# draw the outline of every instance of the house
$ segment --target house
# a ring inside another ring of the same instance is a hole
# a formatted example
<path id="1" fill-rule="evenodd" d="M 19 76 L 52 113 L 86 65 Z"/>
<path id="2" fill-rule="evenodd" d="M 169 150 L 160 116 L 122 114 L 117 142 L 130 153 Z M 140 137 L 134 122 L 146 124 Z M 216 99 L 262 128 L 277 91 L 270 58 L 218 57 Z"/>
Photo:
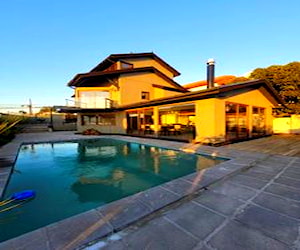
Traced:
<path id="1" fill-rule="evenodd" d="M 196 82 L 190 83 L 183 85 L 183 87 L 190 91 L 195 91 L 202 90 L 207 88 L 207 80 L 202 80 Z M 222 75 L 224 76 L 219 76 L 214 78 L 214 84 L 216 87 L 231 83 L 236 77 L 237 76 L 231 75 Z"/>
<path id="2" fill-rule="evenodd" d="M 76 75 L 67 85 L 74 88 L 75 96 L 74 106 L 69 107 L 59 107 L 60 112 L 78 113 L 77 130 L 81 132 L 94 128 L 102 133 L 115 134 L 124 134 L 200 142 L 212 144 L 263 136 L 272 133 L 272 109 L 282 103 L 280 99 L 272 87 L 262 80 L 256 80 L 220 86 L 215 86 L 212 78 L 209 88 L 193 92 L 189 91 L 174 81 L 174 78 L 180 74 L 177 70 L 153 53 L 132 53 L 128 54 L 114 54 L 109 56 L 89 72 Z"/>

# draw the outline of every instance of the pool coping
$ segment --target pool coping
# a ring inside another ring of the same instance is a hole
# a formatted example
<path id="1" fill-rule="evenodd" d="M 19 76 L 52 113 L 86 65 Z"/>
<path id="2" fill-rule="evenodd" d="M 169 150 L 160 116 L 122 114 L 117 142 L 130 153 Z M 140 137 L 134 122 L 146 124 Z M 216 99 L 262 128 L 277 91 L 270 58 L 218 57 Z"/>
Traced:
<path id="1" fill-rule="evenodd" d="M 10 143 L 0 155 L 0 197 L 2 196 L 5 186 L 9 179 L 21 145 L 36 143 L 52 143 L 66 141 L 74 141 L 84 139 L 88 139 L 111 138 L 133 142 L 196 154 L 212 155 L 230 159 L 211 168 L 202 170 L 165 183 L 94 209 L 70 217 L 0 243 L 0 249 L 16 249 L 22 246 L 29 249 L 73 249 L 85 247 L 111 234 L 115 233 L 136 222 L 161 210 L 166 207 L 195 194 L 215 183 L 226 179 L 242 171 L 252 167 L 254 164 L 269 156 L 266 154 L 247 152 L 228 149 L 212 147 L 186 143 L 169 141 L 163 142 L 159 140 L 144 138 L 140 138 L 121 136 L 94 136 L 86 137 L 79 135 L 69 139 L 30 140 Z"/>

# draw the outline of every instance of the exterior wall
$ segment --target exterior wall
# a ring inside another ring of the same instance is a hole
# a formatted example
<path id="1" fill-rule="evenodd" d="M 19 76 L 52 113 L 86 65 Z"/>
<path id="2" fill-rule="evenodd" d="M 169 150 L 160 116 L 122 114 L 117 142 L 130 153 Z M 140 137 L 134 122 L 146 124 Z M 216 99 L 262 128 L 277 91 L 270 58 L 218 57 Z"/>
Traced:
<path id="1" fill-rule="evenodd" d="M 133 64 L 133 66 L 134 68 L 149 67 L 151 66 L 162 72 L 164 74 L 170 78 L 173 79 L 174 76 L 173 73 L 166 68 L 162 65 L 156 61 L 150 58 L 137 58 L 133 59 L 127 59 L 123 61 Z"/>
<path id="2" fill-rule="evenodd" d="M 225 101 L 248 105 L 249 106 L 249 110 L 252 111 L 252 107 L 262 107 L 266 109 L 266 114 L 265 112 L 266 120 L 266 126 L 267 134 L 272 134 L 273 132 L 273 120 L 274 118 L 272 114 L 272 109 L 274 106 L 273 100 L 268 99 L 265 95 L 265 93 L 264 89 L 260 89 L 262 90 L 255 90 L 251 91 L 231 97 L 227 98 L 226 99 Z M 248 120 L 251 121 L 251 119 Z"/>
<path id="3" fill-rule="evenodd" d="M 76 123 L 74 122 L 70 123 L 66 123 L 65 120 L 65 115 L 60 113 L 56 113 L 52 114 L 52 120 L 53 130 L 58 131 L 75 131 L 76 129 Z"/>
<path id="4" fill-rule="evenodd" d="M 271 134 L 273 131 L 273 122 L 272 107 L 274 107 L 273 103 L 260 92 L 260 90 L 254 90 L 246 93 L 241 94 L 230 97 L 219 99 L 213 98 L 201 100 L 196 101 L 196 117 L 195 121 L 196 129 L 196 137 L 195 141 L 199 142 L 208 143 L 215 143 L 222 142 L 226 140 L 226 121 L 225 106 L 226 102 L 232 102 L 240 104 L 248 105 L 248 121 L 249 119 L 248 128 L 251 137 L 252 122 L 251 124 L 252 117 L 252 107 L 260 107 L 265 108 L 266 126 L 266 134 Z"/>
<path id="5" fill-rule="evenodd" d="M 222 100 L 214 98 L 199 100 L 195 102 L 196 109 L 195 112 L 196 116 L 195 118 L 196 136 L 195 141 L 198 142 L 209 143 L 213 143 L 225 141 L 225 102 Z"/>
<path id="6" fill-rule="evenodd" d="M 77 131 L 81 133 L 86 130 L 89 129 L 94 129 L 102 133 L 123 134 L 127 133 L 126 132 L 127 127 L 126 114 L 125 112 L 115 112 L 116 121 L 115 125 L 82 125 L 82 115 L 95 115 L 94 113 L 86 114 L 78 114 L 77 127 Z"/>
<path id="7" fill-rule="evenodd" d="M 151 84 L 156 84 L 168 87 L 173 87 L 172 85 L 153 73 L 134 73 L 129 75 L 123 76 L 119 78 L 120 94 L 121 98 L 120 99 L 120 105 L 125 105 L 144 101 L 148 101 L 141 99 L 141 92 L 144 91 L 149 92 L 150 96 L 149 100 L 158 99 L 156 98 L 166 97 L 179 94 L 180 93 L 161 89 L 154 88 Z"/>
<path id="8" fill-rule="evenodd" d="M 300 115 L 291 115 L 291 117 L 285 117 L 275 118 L 273 121 L 273 127 L 274 133 L 294 134 L 300 134 Z"/>

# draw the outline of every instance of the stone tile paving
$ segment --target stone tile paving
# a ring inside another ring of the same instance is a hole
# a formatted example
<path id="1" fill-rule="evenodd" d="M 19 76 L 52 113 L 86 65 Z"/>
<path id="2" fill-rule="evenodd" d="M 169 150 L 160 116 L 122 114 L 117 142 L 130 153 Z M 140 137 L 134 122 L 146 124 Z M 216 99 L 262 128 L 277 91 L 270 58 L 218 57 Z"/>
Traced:
<path id="1" fill-rule="evenodd" d="M 187 237 L 191 235 L 198 241 L 195 245 L 193 240 L 187 245 L 181 247 L 184 249 L 300 249 L 299 231 L 300 227 L 300 205 L 299 194 L 300 188 L 293 182 L 285 182 L 282 176 L 292 168 L 298 168 L 299 159 L 291 157 L 279 157 L 273 156 L 249 169 L 236 174 L 227 179 L 212 185 L 192 199 L 183 203 L 179 206 L 169 210 L 155 218 L 156 222 L 168 220 L 181 230 L 181 234 Z M 108 238 L 86 249 L 91 250 L 101 246 L 105 249 L 141 249 L 140 246 L 149 246 L 154 241 L 163 242 L 163 235 L 152 236 L 152 232 L 163 228 L 154 227 L 149 221 L 134 227 L 129 227 L 121 232 L 120 240 L 112 240 Z M 175 242 L 165 242 L 164 249 L 170 249 L 176 247 Z M 142 233 L 144 234 L 142 239 L 137 238 Z M 136 239 L 137 243 L 131 240 Z"/>
<path id="2" fill-rule="evenodd" d="M 215 148 L 207 146 L 130 137 L 126 137 L 126 140 L 179 150 L 223 156 L 233 159 L 223 163 L 219 167 L 195 173 L 107 205 L 64 220 L 0 244 L 0 249 L 72 249 L 81 248 L 86 244 L 95 243 L 86 249 L 239 249 L 295 249 L 300 248 L 300 240 L 299 231 L 300 223 L 299 216 L 300 198 L 299 189 L 300 159 L 295 157 L 273 156 L 260 153 L 240 151 L 226 147 Z M 43 133 L 31 135 L 20 135 L 10 144 L 0 149 L 0 195 L 4 188 L 5 183 L 9 175 L 19 147 L 24 142 L 59 141 L 79 139 L 86 137 L 68 132 L 60 133 Z M 124 137 L 112 136 L 119 139 Z"/>

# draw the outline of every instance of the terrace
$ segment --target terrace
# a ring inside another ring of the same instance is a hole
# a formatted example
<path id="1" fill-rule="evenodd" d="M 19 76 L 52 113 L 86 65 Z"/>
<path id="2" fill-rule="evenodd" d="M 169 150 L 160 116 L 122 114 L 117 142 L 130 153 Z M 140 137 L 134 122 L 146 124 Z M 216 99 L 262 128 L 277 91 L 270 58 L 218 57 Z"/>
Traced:
<path id="1" fill-rule="evenodd" d="M 143 248 L 156 249 L 287 249 L 299 247 L 299 239 L 300 199 L 299 194 L 300 184 L 299 180 L 300 166 L 300 136 L 274 136 L 220 147 L 212 147 L 195 144 L 165 141 L 143 138 L 126 137 L 126 140 L 190 152 L 222 156 L 232 159 L 223 163 L 219 167 L 204 171 L 200 171 L 104 206 L 53 224 L 0 244 L 1 249 L 17 249 L 21 248 L 36 249 L 73 249 L 78 248 L 97 249 L 101 247 L 108 249 L 139 249 Z M 0 195 L 4 190 L 5 185 L 15 161 L 19 146 L 23 143 L 58 141 L 87 138 L 70 132 L 56 132 L 50 133 L 20 134 L 10 143 L 2 147 L 0 153 Z M 120 138 L 120 136 L 109 136 L 115 138 Z"/>

